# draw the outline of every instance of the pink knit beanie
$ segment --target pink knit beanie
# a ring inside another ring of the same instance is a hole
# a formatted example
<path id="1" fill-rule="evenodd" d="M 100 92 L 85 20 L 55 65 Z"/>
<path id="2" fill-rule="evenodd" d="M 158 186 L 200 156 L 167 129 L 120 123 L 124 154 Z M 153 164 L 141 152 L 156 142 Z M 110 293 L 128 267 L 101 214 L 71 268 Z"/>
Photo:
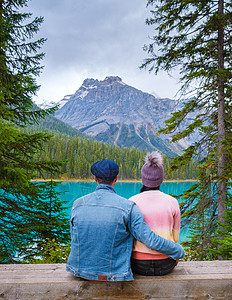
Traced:
<path id="1" fill-rule="evenodd" d="M 143 185 L 147 187 L 156 187 L 160 186 L 164 179 L 163 159 L 160 153 L 158 152 L 154 152 L 147 154 L 145 158 L 145 163 L 142 168 L 141 172 Z"/>

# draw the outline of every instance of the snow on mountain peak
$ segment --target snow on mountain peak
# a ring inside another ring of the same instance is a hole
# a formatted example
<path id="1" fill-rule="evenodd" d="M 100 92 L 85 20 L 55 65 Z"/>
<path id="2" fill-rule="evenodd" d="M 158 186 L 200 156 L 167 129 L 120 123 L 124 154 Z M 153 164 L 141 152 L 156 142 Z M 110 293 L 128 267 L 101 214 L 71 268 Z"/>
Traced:
<path id="1" fill-rule="evenodd" d="M 40 104 L 37 105 L 42 109 L 47 109 L 57 106 L 59 106 L 59 109 L 63 107 L 69 100 L 72 95 L 65 95 L 63 99 L 58 102 L 52 101 L 48 102 L 50 101 L 45 100 Z"/>

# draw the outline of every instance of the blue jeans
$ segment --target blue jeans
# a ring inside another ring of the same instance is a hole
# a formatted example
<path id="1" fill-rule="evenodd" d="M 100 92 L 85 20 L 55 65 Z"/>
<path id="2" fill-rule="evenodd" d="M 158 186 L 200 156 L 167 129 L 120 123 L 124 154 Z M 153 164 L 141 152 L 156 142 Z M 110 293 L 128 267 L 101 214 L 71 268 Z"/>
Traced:
<path id="1" fill-rule="evenodd" d="M 170 258 L 157 260 L 140 260 L 132 258 L 131 259 L 131 263 L 132 271 L 138 274 L 148 276 L 157 276 L 164 275 L 169 273 L 173 270 L 177 263 L 175 259 Z"/>

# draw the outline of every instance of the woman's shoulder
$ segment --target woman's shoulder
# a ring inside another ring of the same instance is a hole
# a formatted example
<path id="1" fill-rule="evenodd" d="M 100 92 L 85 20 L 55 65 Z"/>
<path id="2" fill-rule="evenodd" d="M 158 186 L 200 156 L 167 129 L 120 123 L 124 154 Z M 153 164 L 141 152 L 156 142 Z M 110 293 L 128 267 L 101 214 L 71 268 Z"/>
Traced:
<path id="1" fill-rule="evenodd" d="M 140 193 L 138 194 L 137 194 L 129 198 L 129 200 L 135 202 L 135 203 L 140 199 L 141 195 L 141 193 Z"/>
<path id="2" fill-rule="evenodd" d="M 145 191 L 141 193 L 139 193 L 135 195 L 128 199 L 135 202 L 136 202 L 140 201 L 141 199 L 141 201 L 147 199 L 147 200 L 150 199 L 154 198 L 153 191 Z"/>
<path id="3" fill-rule="evenodd" d="M 169 194 L 167 194 L 163 192 L 161 192 L 160 195 L 161 197 L 165 198 L 170 201 L 177 202 L 178 202 L 176 198 Z"/>

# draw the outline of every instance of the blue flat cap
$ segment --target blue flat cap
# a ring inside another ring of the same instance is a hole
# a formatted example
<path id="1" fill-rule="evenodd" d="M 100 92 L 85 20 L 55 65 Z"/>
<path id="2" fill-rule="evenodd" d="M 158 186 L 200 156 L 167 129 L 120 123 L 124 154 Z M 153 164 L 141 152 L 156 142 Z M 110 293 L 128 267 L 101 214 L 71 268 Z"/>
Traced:
<path id="1" fill-rule="evenodd" d="M 119 168 L 117 164 L 112 160 L 107 159 L 103 159 L 103 160 L 95 162 L 91 167 L 91 173 L 97 177 L 104 180 L 112 180 L 117 176 L 119 172 Z"/>

